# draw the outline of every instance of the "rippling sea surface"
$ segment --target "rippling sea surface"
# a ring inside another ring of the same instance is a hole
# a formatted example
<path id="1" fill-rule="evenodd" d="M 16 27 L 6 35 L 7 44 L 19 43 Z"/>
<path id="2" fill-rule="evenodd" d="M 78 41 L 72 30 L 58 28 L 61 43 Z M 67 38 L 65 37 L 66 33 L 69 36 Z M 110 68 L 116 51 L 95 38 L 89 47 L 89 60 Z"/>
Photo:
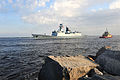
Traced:
<path id="1" fill-rule="evenodd" d="M 36 40 L 32 38 L 0 38 L 0 80 L 37 80 L 38 73 L 41 68 L 41 66 L 44 62 L 44 57 L 47 56 L 52 55 L 56 56 L 73 55 L 78 55 L 80 54 L 85 56 L 89 54 L 95 55 L 95 54 L 101 47 L 105 46 L 109 46 L 114 50 L 119 50 L 120 52 L 120 36 L 113 36 L 113 38 L 109 39 L 101 39 L 97 37 L 99 36 L 87 36 L 77 39 L 42 39 Z"/>

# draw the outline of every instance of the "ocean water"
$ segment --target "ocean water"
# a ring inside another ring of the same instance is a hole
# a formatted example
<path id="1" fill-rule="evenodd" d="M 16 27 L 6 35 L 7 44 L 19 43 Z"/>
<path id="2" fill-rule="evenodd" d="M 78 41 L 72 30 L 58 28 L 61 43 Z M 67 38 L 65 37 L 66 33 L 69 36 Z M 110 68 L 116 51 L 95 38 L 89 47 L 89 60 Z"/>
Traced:
<path id="1" fill-rule="evenodd" d="M 93 55 L 95 55 L 98 50 L 102 47 L 105 46 L 109 46 L 114 50 L 119 50 L 120 52 L 120 36 L 113 36 L 113 38 L 107 39 L 101 39 L 97 37 L 99 36 L 87 36 L 77 39 L 42 39 L 36 40 L 32 38 L 0 38 L 0 80 L 37 80 L 37 78 L 40 68 L 41 70 L 41 66 L 44 62 L 45 55 L 46 56 L 52 55 L 56 56 L 73 55 L 78 55 L 80 54 L 86 56 L 90 54 Z"/>

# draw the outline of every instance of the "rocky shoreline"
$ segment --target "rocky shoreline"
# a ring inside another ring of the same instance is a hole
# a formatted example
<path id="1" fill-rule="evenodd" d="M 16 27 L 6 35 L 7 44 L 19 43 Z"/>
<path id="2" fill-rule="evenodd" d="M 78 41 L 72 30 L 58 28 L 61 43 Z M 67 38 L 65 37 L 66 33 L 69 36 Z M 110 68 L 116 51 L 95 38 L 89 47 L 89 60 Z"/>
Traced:
<path id="1" fill-rule="evenodd" d="M 108 47 L 103 47 L 100 49 L 99 50 L 96 54 L 96 56 L 90 55 L 89 55 L 86 57 L 81 55 L 75 56 L 68 56 L 70 55 L 62 56 L 49 56 L 45 58 L 45 62 L 42 66 L 42 68 L 39 73 L 38 78 L 38 80 L 120 80 L 120 57 L 119 59 L 120 55 L 120 51 L 114 51 L 110 49 L 110 47 L 106 46 Z"/>

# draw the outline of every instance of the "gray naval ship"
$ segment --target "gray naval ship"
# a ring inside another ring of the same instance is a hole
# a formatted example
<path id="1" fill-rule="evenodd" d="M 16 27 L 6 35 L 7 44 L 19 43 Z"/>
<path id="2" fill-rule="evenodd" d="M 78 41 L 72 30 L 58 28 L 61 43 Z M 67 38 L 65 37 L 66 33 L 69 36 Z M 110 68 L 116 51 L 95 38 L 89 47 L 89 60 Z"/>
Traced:
<path id="1" fill-rule="evenodd" d="M 56 32 L 56 30 L 52 31 L 52 34 L 50 35 L 46 35 L 36 34 L 32 34 L 33 37 L 37 39 L 42 38 L 78 38 L 82 36 L 81 32 L 76 31 L 72 32 L 68 27 L 66 27 L 66 31 L 63 30 L 63 24 L 61 24 L 60 23 L 59 28 Z"/>

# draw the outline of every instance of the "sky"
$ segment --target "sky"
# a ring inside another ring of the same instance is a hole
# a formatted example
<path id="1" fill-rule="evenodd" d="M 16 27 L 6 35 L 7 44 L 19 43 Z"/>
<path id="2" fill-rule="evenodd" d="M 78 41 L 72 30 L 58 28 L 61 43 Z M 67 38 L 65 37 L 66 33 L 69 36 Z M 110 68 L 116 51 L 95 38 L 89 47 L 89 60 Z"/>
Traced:
<path id="1" fill-rule="evenodd" d="M 77 31 L 81 32 L 85 35 L 103 35 L 101 34 L 105 31 L 106 27 L 110 33 L 114 35 L 120 35 L 120 0 L 0 0 L 0 37 L 12 37 L 17 36 L 15 37 L 22 36 L 30 37 L 32 33 L 43 34 L 52 34 L 50 33 L 54 30 L 56 30 L 60 27 L 58 27 L 61 22 L 64 26 L 68 26 L 72 31 Z"/>

